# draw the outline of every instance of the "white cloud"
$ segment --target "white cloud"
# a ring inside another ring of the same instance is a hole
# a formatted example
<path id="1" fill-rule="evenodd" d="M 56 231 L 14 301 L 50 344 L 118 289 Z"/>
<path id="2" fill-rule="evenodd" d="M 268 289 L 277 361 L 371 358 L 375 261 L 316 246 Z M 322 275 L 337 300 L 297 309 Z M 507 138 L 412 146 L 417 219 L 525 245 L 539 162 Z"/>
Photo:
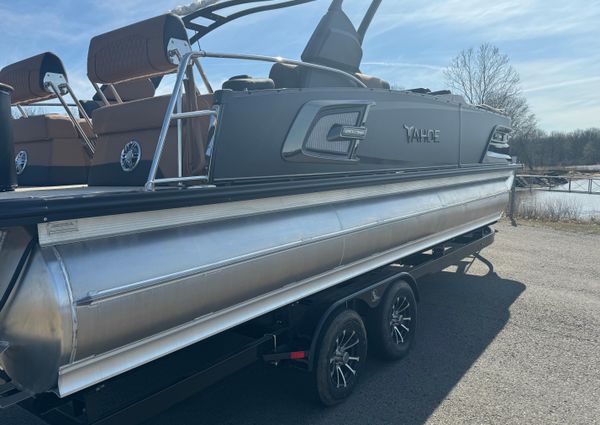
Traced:
<path id="1" fill-rule="evenodd" d="M 597 25 L 600 20 L 600 2 L 596 0 L 591 1 L 577 0 L 566 2 L 559 0 L 508 0 L 493 2 L 482 0 L 436 0 L 417 3 L 397 0 L 383 3 L 377 25 L 372 30 L 372 35 L 380 35 L 401 27 L 413 26 L 425 26 L 433 28 L 443 25 L 465 31 L 475 30 L 489 40 L 520 40 L 569 33 L 597 33 Z"/>
<path id="2" fill-rule="evenodd" d="M 594 83 L 600 82 L 600 76 L 594 77 L 575 79 L 563 81 L 537 86 L 530 87 L 525 89 L 523 93 L 529 93 L 539 91 L 544 91 L 552 89 L 560 88 L 564 87 Z"/>

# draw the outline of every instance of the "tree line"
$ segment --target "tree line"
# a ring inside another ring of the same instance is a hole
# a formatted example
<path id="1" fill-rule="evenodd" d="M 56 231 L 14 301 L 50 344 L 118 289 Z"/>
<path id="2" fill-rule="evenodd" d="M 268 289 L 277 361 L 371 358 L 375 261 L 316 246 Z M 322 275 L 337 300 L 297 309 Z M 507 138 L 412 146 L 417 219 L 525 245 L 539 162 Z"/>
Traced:
<path id="1" fill-rule="evenodd" d="M 577 130 L 570 132 L 554 132 L 548 133 L 538 130 L 512 138 L 510 144 L 511 155 L 516 156 L 521 163 L 525 164 L 528 168 L 579 165 L 591 165 L 600 164 L 600 128 L 591 128 L 584 130 Z"/>
<path id="2" fill-rule="evenodd" d="M 511 155 L 516 156 L 520 162 L 531 168 L 539 167 L 600 164 L 600 128 L 594 128 L 569 132 L 555 132 L 547 133 L 539 129 L 536 117 L 530 109 L 521 87 L 520 76 L 510 63 L 509 57 L 492 44 L 485 43 L 476 48 L 471 48 L 461 51 L 450 63 L 444 72 L 445 82 L 454 92 L 462 95 L 468 103 L 476 105 L 484 104 L 499 109 L 510 117 L 513 130 L 511 143 Z"/>

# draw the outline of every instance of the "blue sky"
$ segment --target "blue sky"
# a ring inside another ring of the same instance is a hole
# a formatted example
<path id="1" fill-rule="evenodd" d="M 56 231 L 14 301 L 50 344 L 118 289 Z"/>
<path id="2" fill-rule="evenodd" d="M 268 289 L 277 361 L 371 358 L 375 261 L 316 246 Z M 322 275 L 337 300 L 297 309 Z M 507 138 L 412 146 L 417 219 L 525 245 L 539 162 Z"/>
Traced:
<path id="1" fill-rule="evenodd" d="M 459 50 L 485 42 L 493 42 L 511 57 L 512 63 L 521 75 L 523 89 L 544 130 L 572 130 L 577 128 L 600 127 L 600 0 L 518 0 L 436 0 L 428 1 L 384 0 L 365 41 L 362 71 L 379 76 L 405 88 L 426 87 L 436 90 L 444 88 L 442 70 Z M 93 92 L 86 78 L 86 58 L 89 39 L 95 35 L 142 19 L 163 13 L 189 0 L 103 0 L 93 1 L 79 0 L 30 1 L 0 0 L 0 52 L 0 67 L 44 51 L 53 51 L 63 59 L 71 81 L 81 98 L 89 97 Z M 201 46 L 204 50 L 213 51 L 264 54 L 298 59 L 307 40 L 328 5 L 329 0 L 318 0 L 314 3 L 243 18 L 217 30 L 202 41 Z M 230 76 L 243 73 L 258 76 L 268 74 L 268 67 L 247 62 L 207 59 L 204 65 L 212 82 L 217 85 Z M 367 0 L 345 0 L 345 10 L 357 25 L 368 4 Z"/>

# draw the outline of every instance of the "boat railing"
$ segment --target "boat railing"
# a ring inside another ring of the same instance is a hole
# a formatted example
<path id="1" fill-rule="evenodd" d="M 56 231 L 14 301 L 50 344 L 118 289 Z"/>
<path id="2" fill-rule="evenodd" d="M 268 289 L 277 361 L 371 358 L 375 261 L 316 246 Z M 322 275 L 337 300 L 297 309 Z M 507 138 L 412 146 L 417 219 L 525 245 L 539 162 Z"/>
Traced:
<path id="1" fill-rule="evenodd" d="M 211 126 L 217 126 L 219 112 L 218 108 L 183 112 L 182 108 L 183 84 L 188 67 L 192 65 L 196 67 L 209 93 L 213 91 L 200 63 L 200 58 L 213 58 L 246 60 L 294 65 L 336 74 L 346 78 L 361 88 L 368 88 L 365 84 L 355 76 L 342 70 L 321 65 L 278 57 L 259 55 L 220 53 L 201 51 L 189 51 L 183 54 L 178 50 L 173 50 L 168 53 L 179 60 L 175 83 L 162 125 L 154 155 L 145 187 L 147 191 L 152 191 L 160 184 L 182 184 L 194 182 L 208 183 L 210 171 L 204 175 L 190 176 L 183 176 L 183 120 L 187 119 L 207 116 L 211 117 Z M 173 120 L 177 120 L 177 163 L 178 173 L 177 177 L 161 178 L 157 177 L 159 165 L 165 145 L 170 125 Z M 210 147 L 214 141 L 209 141 Z M 210 161 L 207 169 L 210 170 Z"/>
<path id="2" fill-rule="evenodd" d="M 44 80 L 45 86 L 47 90 L 52 92 L 60 102 L 74 126 L 84 142 L 92 157 L 96 151 L 95 136 L 89 137 L 85 130 L 81 126 L 78 120 L 74 115 L 65 99 L 64 100 L 63 94 L 69 94 L 73 102 L 77 107 L 81 117 L 83 117 L 90 130 L 94 128 L 89 117 L 83 107 L 82 104 L 67 81 L 62 75 L 58 74 L 53 78 L 52 74 L 48 74 Z"/>
<path id="3" fill-rule="evenodd" d="M 531 191 L 536 190 L 573 193 L 600 195 L 600 178 L 596 177 L 591 177 L 583 175 L 551 175 L 529 174 L 518 174 L 516 177 L 516 185 L 521 190 L 527 190 Z"/>

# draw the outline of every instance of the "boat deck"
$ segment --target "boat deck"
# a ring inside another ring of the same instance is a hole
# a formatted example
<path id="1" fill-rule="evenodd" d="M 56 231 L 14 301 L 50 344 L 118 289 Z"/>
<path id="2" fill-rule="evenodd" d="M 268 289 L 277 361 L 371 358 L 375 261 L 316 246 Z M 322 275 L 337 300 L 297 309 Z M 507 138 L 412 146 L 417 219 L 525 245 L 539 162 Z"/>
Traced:
<path id="1" fill-rule="evenodd" d="M 514 164 L 491 165 L 446 169 L 425 170 L 410 172 L 392 172 L 345 176 L 321 176 L 310 179 L 236 183 L 219 185 L 187 186 L 185 189 L 171 186 L 149 191 L 140 186 L 89 186 L 85 185 L 46 187 L 21 187 L 12 192 L 0 192 L 0 227 L 9 227 L 36 224 L 50 221 L 167 209 L 287 195 L 372 186 L 437 178 L 448 178 L 461 176 L 494 173 L 503 173 L 520 168 Z"/>

